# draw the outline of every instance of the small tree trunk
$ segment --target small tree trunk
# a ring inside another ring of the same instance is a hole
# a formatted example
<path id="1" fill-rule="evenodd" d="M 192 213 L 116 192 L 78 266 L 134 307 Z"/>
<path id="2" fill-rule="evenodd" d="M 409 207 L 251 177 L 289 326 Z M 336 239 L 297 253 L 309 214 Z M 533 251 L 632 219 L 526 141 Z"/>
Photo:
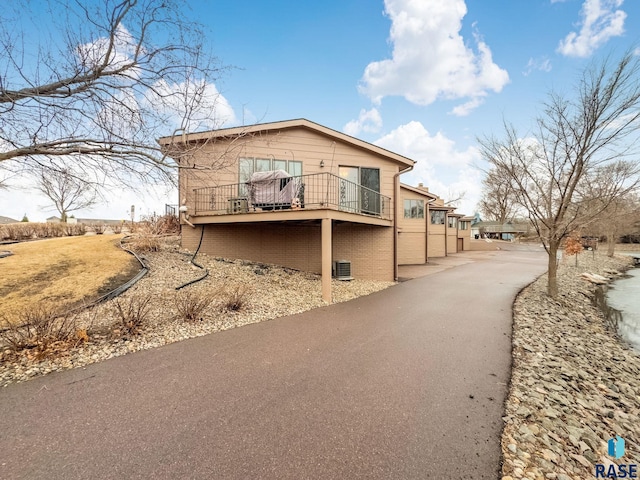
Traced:
<path id="1" fill-rule="evenodd" d="M 557 258 L 557 254 L 559 246 L 559 242 L 555 241 L 550 241 L 549 247 L 548 258 L 548 287 L 547 292 L 552 298 L 556 298 L 558 294 L 557 277 L 557 269 L 558 263 Z"/>
<path id="2" fill-rule="evenodd" d="M 617 237 L 615 230 L 612 230 L 608 232 L 607 237 L 607 254 L 609 257 L 613 257 L 615 252 L 615 248 Z"/>

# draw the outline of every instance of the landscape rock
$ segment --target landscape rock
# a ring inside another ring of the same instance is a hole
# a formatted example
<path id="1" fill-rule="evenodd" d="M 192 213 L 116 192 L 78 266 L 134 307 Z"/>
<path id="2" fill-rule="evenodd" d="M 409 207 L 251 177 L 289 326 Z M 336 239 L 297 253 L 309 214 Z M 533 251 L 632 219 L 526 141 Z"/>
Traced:
<path id="1" fill-rule="evenodd" d="M 16 356 L 0 342 L 0 387 L 54 371 L 79 367 L 136 351 L 157 347 L 182 340 L 302 312 L 325 305 L 322 299 L 321 279 L 319 275 L 276 266 L 238 260 L 218 259 L 199 253 L 196 261 L 209 270 L 209 276 L 202 281 L 192 284 L 178 292 L 175 288 L 201 276 L 203 272 L 191 263 L 191 254 L 180 249 L 175 238 L 166 240 L 159 252 L 145 253 L 145 260 L 150 268 L 149 273 L 119 297 L 83 311 L 77 316 L 78 328 L 86 328 L 89 333 L 89 341 L 67 351 L 65 356 L 40 359 Z M 115 302 L 146 297 L 151 299 L 148 317 L 138 333 L 127 337 L 115 314 Z M 332 281 L 333 302 L 337 303 L 373 293 L 393 285 L 393 282 L 355 280 L 349 281 Z M 187 321 L 177 315 L 176 302 L 178 295 L 190 292 L 200 297 L 211 297 L 215 300 L 198 321 Z M 239 289 L 244 304 L 237 312 L 224 309 L 225 298 Z"/>
<path id="2" fill-rule="evenodd" d="M 521 292 L 514 304 L 512 379 L 504 419 L 502 476 L 518 480 L 532 477 L 526 473 L 535 470 L 542 478 L 566 480 L 595 478 L 595 463 L 612 463 L 607 454 L 607 441 L 617 434 L 626 439 L 625 463 L 640 463 L 640 354 L 630 349 L 609 326 L 603 314 L 592 302 L 599 284 L 606 284 L 632 265 L 628 257 L 610 257 L 598 252 L 594 255 L 581 255 L 578 268 L 565 262 L 559 266 L 558 281 L 560 294 L 556 300 L 546 295 L 547 279 L 545 274 Z M 519 463 L 521 451 L 531 454 L 531 464 L 524 472 Z"/>

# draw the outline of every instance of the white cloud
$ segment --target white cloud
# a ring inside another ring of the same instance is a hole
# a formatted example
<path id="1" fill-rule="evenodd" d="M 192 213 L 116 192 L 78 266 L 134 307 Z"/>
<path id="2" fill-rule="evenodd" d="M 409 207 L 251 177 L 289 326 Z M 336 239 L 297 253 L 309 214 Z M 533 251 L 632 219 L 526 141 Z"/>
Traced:
<path id="1" fill-rule="evenodd" d="M 393 45 L 392 58 L 370 63 L 366 68 L 359 89 L 378 104 L 385 96 L 395 95 L 404 96 L 408 101 L 420 105 L 428 105 L 439 99 L 449 99 L 470 98 L 476 100 L 475 105 L 479 104 L 478 99 L 486 96 L 489 90 L 499 92 L 509 81 L 508 73 L 493 62 L 491 51 L 479 35 L 474 35 L 477 53 L 467 46 L 464 39 L 460 34 L 462 20 L 467 12 L 464 0 L 385 0 L 385 11 L 392 21 L 390 40 Z M 468 108 L 460 108 L 457 113 L 468 113 Z"/>
<path id="2" fill-rule="evenodd" d="M 356 136 L 363 131 L 369 133 L 376 133 L 380 131 L 383 122 L 379 112 L 375 107 L 370 110 L 361 109 L 357 120 L 352 120 L 345 125 L 343 129 L 344 133 L 352 136 Z"/>
<path id="3" fill-rule="evenodd" d="M 551 61 L 547 58 L 543 57 L 538 59 L 530 58 L 523 72 L 523 76 L 528 76 L 535 70 L 546 72 L 550 72 L 552 69 Z"/>
<path id="4" fill-rule="evenodd" d="M 478 148 L 470 147 L 464 150 L 457 149 L 455 142 L 439 132 L 432 136 L 420 122 L 413 121 L 400 126 L 373 143 L 417 161 L 413 170 L 401 177 L 401 182 L 414 186 L 421 182 L 433 193 L 445 198 L 452 192 L 465 192 L 465 197 L 460 203 L 458 211 L 467 214 L 473 214 L 481 194 L 481 173 L 475 166 L 482 158 Z"/>
<path id="5" fill-rule="evenodd" d="M 452 109 L 451 114 L 458 116 L 466 116 L 472 112 L 476 108 L 481 105 L 484 101 L 481 97 L 476 97 L 465 103 L 457 106 Z"/>
<path id="6" fill-rule="evenodd" d="M 559 44 L 557 51 L 565 56 L 580 57 L 586 57 L 613 37 L 622 35 L 624 31 L 624 24 L 627 14 L 618 8 L 622 6 L 624 0 L 585 0 L 581 10 L 580 32 L 570 32 Z"/>
<path id="7" fill-rule="evenodd" d="M 183 128 L 189 132 L 221 128 L 221 127 L 237 124 L 237 119 L 234 111 L 226 98 L 221 94 L 213 83 L 208 83 L 203 80 L 191 80 L 176 84 L 171 84 L 164 81 L 157 82 L 153 89 L 147 92 L 146 101 L 150 108 L 172 118 L 175 128 Z M 185 124 L 184 118 L 188 118 L 188 122 Z"/>
<path id="8" fill-rule="evenodd" d="M 107 37 L 101 37 L 94 41 L 86 44 L 78 45 L 77 54 L 82 64 L 88 68 L 92 69 L 96 68 L 105 63 L 111 67 L 111 70 L 116 70 L 127 66 L 133 63 L 132 59 L 135 54 L 137 46 L 137 41 L 123 25 L 119 24 L 116 28 L 115 34 L 111 40 Z M 127 75 L 134 77 L 140 73 L 134 68 L 126 72 Z M 111 57 L 106 59 L 107 55 Z"/>

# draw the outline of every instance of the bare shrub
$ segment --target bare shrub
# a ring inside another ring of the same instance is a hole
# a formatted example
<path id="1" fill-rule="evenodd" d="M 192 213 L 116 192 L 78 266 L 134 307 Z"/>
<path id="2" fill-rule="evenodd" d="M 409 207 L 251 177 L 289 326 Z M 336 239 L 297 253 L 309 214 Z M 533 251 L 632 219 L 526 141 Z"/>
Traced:
<path id="1" fill-rule="evenodd" d="M 47 238 L 60 237 L 65 234 L 65 224 L 59 223 L 41 223 L 34 225 L 36 233 L 35 233 L 38 238 Z"/>
<path id="2" fill-rule="evenodd" d="M 76 316 L 69 314 L 61 314 L 48 307 L 40 305 L 35 305 L 24 309 L 17 315 L 17 319 L 10 319 L 5 316 L 1 319 L 6 328 L 0 331 L 0 343 L 15 355 L 25 354 L 30 358 L 40 359 L 49 356 L 53 356 L 64 352 L 82 341 L 88 341 L 88 333 L 78 335 Z"/>
<path id="3" fill-rule="evenodd" d="M 79 236 L 84 235 L 87 231 L 87 225 L 86 225 L 82 223 L 78 223 L 74 224 L 64 224 L 65 232 L 66 236 Z"/>
<path id="4" fill-rule="evenodd" d="M 249 297 L 251 293 L 251 289 L 247 285 L 241 284 L 231 284 L 224 287 L 220 293 L 221 303 L 222 309 L 228 311 L 239 311 L 243 309 L 248 305 Z"/>
<path id="5" fill-rule="evenodd" d="M 36 224 L 26 223 L 20 223 L 10 224 L 4 225 L 9 235 L 10 240 L 18 241 L 22 241 L 30 239 L 34 237 L 36 233 Z"/>
<path id="6" fill-rule="evenodd" d="M 98 235 L 100 235 L 104 233 L 106 229 L 107 228 L 105 224 L 97 223 L 95 223 L 91 225 L 92 230 Z"/>
<path id="7" fill-rule="evenodd" d="M 205 295 L 183 290 L 178 293 L 175 298 L 174 303 L 177 312 L 178 318 L 188 321 L 202 321 L 204 313 L 212 303 L 214 299 L 214 297 L 210 295 Z"/>
<path id="8" fill-rule="evenodd" d="M 161 244 L 159 238 L 153 235 L 147 234 L 142 234 L 131 238 L 128 243 L 129 248 L 139 253 L 144 252 L 158 252 L 161 248 Z"/>
<path id="9" fill-rule="evenodd" d="M 139 229 L 147 233 L 155 235 L 172 235 L 179 234 L 180 230 L 180 226 L 178 218 L 173 215 L 167 215 L 159 216 L 155 214 L 144 218 L 138 224 Z"/>
<path id="10" fill-rule="evenodd" d="M 87 227 L 88 226 L 83 223 L 79 223 L 74 226 L 73 232 L 75 232 L 73 234 L 78 236 L 85 235 L 87 232 Z"/>
<path id="11" fill-rule="evenodd" d="M 111 225 L 111 228 L 114 233 L 114 234 L 118 234 L 122 233 L 123 225 L 122 223 L 117 223 L 119 224 L 115 224 Z"/>
<path id="12" fill-rule="evenodd" d="M 149 313 L 151 297 L 148 294 L 143 296 L 132 296 L 127 299 L 119 298 L 114 300 L 114 313 L 117 319 L 113 333 L 125 337 L 127 337 L 140 334 L 147 321 Z"/>
<path id="13" fill-rule="evenodd" d="M 0 241 L 2 241 L 9 240 L 10 238 L 9 232 L 8 232 L 6 227 L 2 225 L 0 225 Z"/>

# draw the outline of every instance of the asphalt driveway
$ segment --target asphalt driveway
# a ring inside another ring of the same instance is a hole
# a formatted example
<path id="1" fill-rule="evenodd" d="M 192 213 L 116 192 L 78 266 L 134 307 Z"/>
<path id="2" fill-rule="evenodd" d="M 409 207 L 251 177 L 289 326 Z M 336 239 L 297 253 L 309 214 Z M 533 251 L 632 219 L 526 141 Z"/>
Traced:
<path id="1" fill-rule="evenodd" d="M 501 419 L 511 363 L 511 305 L 517 292 L 545 270 L 545 256 L 539 252 L 500 251 L 488 253 L 468 263 L 404 283 L 357 300 L 133 354 L 83 368 L 58 373 L 0 389 L 0 479 L 105 479 L 109 478 L 274 479 L 468 479 L 499 478 Z"/>

